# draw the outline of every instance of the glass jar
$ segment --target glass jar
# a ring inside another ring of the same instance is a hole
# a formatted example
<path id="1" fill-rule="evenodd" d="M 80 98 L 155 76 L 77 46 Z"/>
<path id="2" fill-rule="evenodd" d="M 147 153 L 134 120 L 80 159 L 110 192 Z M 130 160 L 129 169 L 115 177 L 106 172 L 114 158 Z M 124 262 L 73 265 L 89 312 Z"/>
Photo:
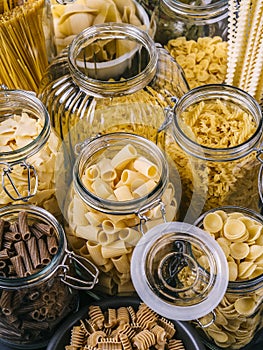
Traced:
<path id="1" fill-rule="evenodd" d="M 180 67 L 167 51 L 160 46 L 156 46 L 151 38 L 146 32 L 135 26 L 124 23 L 106 23 L 92 26 L 86 29 L 74 38 L 68 49 L 63 51 L 51 64 L 43 79 L 39 93 L 39 98 L 43 101 L 51 117 L 52 124 L 64 141 L 66 147 L 70 153 L 70 157 L 74 160 L 74 148 L 76 144 L 94 135 L 118 131 L 132 132 L 143 136 L 155 141 L 158 129 L 164 121 L 164 107 L 171 104 L 173 96 L 181 97 L 188 90 L 188 86 Z"/>
<path id="2" fill-rule="evenodd" d="M 69 45 L 75 36 L 81 32 L 82 30 L 95 24 L 113 22 L 122 23 L 126 23 L 137 26 L 148 33 L 152 36 L 154 35 L 155 28 L 154 26 L 155 22 L 150 22 L 150 19 L 145 9 L 135 0 L 128 0 L 124 2 L 117 0 L 88 1 L 78 0 L 53 0 L 51 8 L 54 20 L 54 27 L 56 48 L 58 53 Z"/>
<path id="3" fill-rule="evenodd" d="M 214 84 L 194 88 L 177 101 L 173 110 L 169 112 L 167 117 L 170 121 L 170 129 L 173 134 L 174 141 L 167 141 L 165 151 L 176 162 L 181 179 L 183 195 L 182 201 L 185 205 L 182 219 L 192 223 L 199 217 L 201 213 L 213 208 L 226 205 L 234 205 L 259 210 L 258 175 L 261 162 L 260 156 L 262 152 L 260 148 L 262 140 L 262 113 L 259 105 L 249 94 L 235 87 L 225 85 Z"/>
<path id="4" fill-rule="evenodd" d="M 144 234 L 134 249 L 131 264 L 131 275 L 134 286 L 141 300 L 153 310 L 159 314 L 169 319 L 174 320 L 188 321 L 198 319 L 208 314 L 211 316 L 212 320 L 209 320 L 206 325 L 208 325 L 213 321 L 214 316 L 214 310 L 224 296 L 228 282 L 228 270 L 226 258 L 222 249 L 213 238 L 208 235 L 205 231 L 191 224 L 180 222 L 168 222 L 157 225 Z M 200 263 L 200 255 L 206 263 L 205 268 Z"/>
<path id="5" fill-rule="evenodd" d="M 60 151 L 60 140 L 52 128 L 51 128 L 49 115 L 44 105 L 33 93 L 20 90 L 0 90 L 0 127 L 1 131 L 0 148 L 0 162 L 2 181 L 0 192 L 0 206 L 4 206 L 16 202 L 28 202 L 44 208 L 56 216 L 61 215 L 55 195 L 55 170 L 57 157 Z"/>
<path id="6" fill-rule="evenodd" d="M 73 180 L 65 206 L 64 215 L 68 224 L 67 239 L 73 250 L 80 255 L 92 260 L 100 271 L 100 275 L 98 284 L 94 291 L 102 295 L 131 295 L 135 292 L 130 279 L 130 261 L 133 249 L 144 232 L 161 222 L 176 220 L 181 193 L 180 188 L 180 180 L 176 171 L 164 154 L 154 143 L 138 135 L 118 132 L 110 134 L 106 134 L 88 141 L 82 145 L 82 150 L 76 160 L 73 171 Z"/>
<path id="7" fill-rule="evenodd" d="M 25 204 L 2 207 L 0 211 L 1 240 L 0 259 L 0 307 L 1 311 L 0 332 L 0 342 L 12 348 L 25 349 L 38 349 L 45 346 L 61 321 L 72 312 L 77 311 L 79 302 L 78 289 L 91 290 L 97 281 L 98 271 L 94 265 L 85 259 L 76 255 L 67 249 L 66 238 L 63 228 L 51 214 L 42 208 Z M 75 273 L 76 267 L 85 273 L 85 280 L 79 279 Z"/>
<path id="8" fill-rule="evenodd" d="M 155 12 L 156 22 L 156 32 L 154 40 L 165 46 L 169 40 L 184 36 L 188 40 L 196 40 L 200 37 L 211 37 L 220 36 L 225 42 L 227 38 L 228 18 L 228 0 L 211 0 L 203 2 L 198 0 L 193 2 L 192 1 L 168 0 L 161 0 Z"/>
<path id="9" fill-rule="evenodd" d="M 1 22 L 0 33 L 1 38 L 0 45 L 0 84 L 4 84 L 10 89 L 22 89 L 37 92 L 43 75 L 49 63 L 56 55 L 56 50 L 54 42 L 54 36 L 53 19 L 49 0 L 35 0 L 27 1 L 21 0 L 12 2 L 6 1 L 1 1 L 0 10 L 0 18 Z"/>
<path id="10" fill-rule="evenodd" d="M 251 343 L 256 334 L 263 326 L 262 320 L 263 304 L 263 273 L 262 269 L 263 239 L 263 217 L 254 211 L 246 208 L 231 206 L 226 206 L 213 209 L 203 214 L 195 223 L 196 226 L 205 230 L 215 239 L 222 248 L 227 259 L 229 274 L 229 281 L 226 293 L 215 310 L 216 317 L 213 323 L 208 327 L 202 327 L 202 324 L 197 325 L 197 330 L 199 331 L 208 347 L 212 349 L 240 349 Z M 206 323 L 210 316 L 207 316 L 202 320 Z"/>

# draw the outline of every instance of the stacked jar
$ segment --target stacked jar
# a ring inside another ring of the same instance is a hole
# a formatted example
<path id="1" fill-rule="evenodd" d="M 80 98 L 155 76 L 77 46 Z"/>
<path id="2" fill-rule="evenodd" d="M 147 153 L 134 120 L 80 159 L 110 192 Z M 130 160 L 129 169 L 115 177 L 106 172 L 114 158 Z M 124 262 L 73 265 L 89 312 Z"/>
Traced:
<path id="1" fill-rule="evenodd" d="M 177 164 L 182 183 L 183 196 L 186 206 L 183 216 L 185 221 L 193 223 L 201 213 L 210 209 L 226 205 L 235 205 L 250 208 L 259 212 L 259 202 L 258 179 L 261 160 L 262 126 L 262 115 L 260 107 L 256 101 L 246 92 L 231 86 L 214 84 L 198 87 L 190 91 L 177 101 L 173 110 L 168 113 L 168 120 L 164 126 L 170 125 L 175 141 L 167 143 L 166 152 Z"/>
<path id="2" fill-rule="evenodd" d="M 0 191 L 0 207 L 10 204 L 26 202 L 42 207 L 50 212 L 57 217 L 61 216 L 55 193 L 56 189 L 55 178 L 55 169 L 58 165 L 57 162 L 60 151 L 60 141 L 50 124 L 50 119 L 47 110 L 41 101 L 31 92 L 20 90 L 0 90 L 0 127 L 1 131 L 0 150 L 0 161 L 2 176 L 2 185 Z"/>
<path id="3" fill-rule="evenodd" d="M 135 134 L 121 133 L 111 133 L 86 141 L 74 165 L 73 180 L 64 211 L 68 226 L 67 231 L 67 239 L 75 252 L 93 261 L 100 271 L 99 282 L 94 291 L 101 295 L 130 295 L 135 292 L 130 277 L 130 261 L 133 250 L 143 234 L 152 227 L 164 221 L 172 221 L 178 219 L 178 204 L 181 196 L 180 185 L 180 180 L 176 170 L 163 153 L 153 142 Z"/>
<path id="4" fill-rule="evenodd" d="M 52 124 L 64 141 L 71 158 L 74 162 L 74 148 L 76 144 L 99 133 L 105 133 L 119 131 L 134 132 L 156 142 L 158 131 L 164 120 L 164 107 L 171 105 L 173 96 L 181 97 L 189 89 L 181 69 L 168 52 L 161 47 L 156 45 L 146 32 L 135 26 L 124 23 L 107 23 L 93 26 L 86 29 L 74 38 L 68 49 L 63 51 L 51 64 L 42 81 L 39 97 L 45 105 L 50 115 Z"/>
<path id="5" fill-rule="evenodd" d="M 154 39 L 163 45 L 166 45 L 169 40 L 184 36 L 188 40 L 196 40 L 201 37 L 212 37 L 219 36 L 225 41 L 227 37 L 228 3 L 226 0 L 214 0 L 203 2 L 198 0 L 193 2 L 176 0 L 163 0 L 157 1 L 149 6 L 148 1 L 141 0 L 140 2 L 144 5 L 146 9 L 149 9 L 149 13 L 153 14 L 156 22 L 156 31 Z"/>
<path id="6" fill-rule="evenodd" d="M 0 308 L 1 312 L 0 333 L 0 342 L 10 348 L 25 349 L 38 349 L 45 346 L 61 321 L 72 312 L 77 310 L 79 303 L 78 289 L 89 290 L 97 283 L 98 271 L 95 266 L 85 259 L 77 256 L 67 249 L 65 233 L 58 221 L 48 212 L 42 208 L 25 204 L 19 204 L 4 207 L 0 209 L 0 293 Z M 85 273 L 86 279 L 82 280 L 77 277 L 75 271 L 76 266 Z"/>

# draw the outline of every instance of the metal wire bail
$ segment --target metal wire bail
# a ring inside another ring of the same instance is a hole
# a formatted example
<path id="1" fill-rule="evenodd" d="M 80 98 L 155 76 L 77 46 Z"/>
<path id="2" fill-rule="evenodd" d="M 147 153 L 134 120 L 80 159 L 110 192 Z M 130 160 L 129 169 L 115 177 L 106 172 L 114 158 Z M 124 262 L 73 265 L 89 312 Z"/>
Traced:
<path id="1" fill-rule="evenodd" d="M 16 201 L 22 200 L 22 201 L 26 202 L 32 197 L 36 194 L 38 186 L 38 175 L 36 170 L 33 165 L 29 164 L 24 159 L 23 161 L 12 164 L 10 164 L 6 162 L 0 162 L 0 164 L 4 165 L 4 167 L 2 171 L 2 187 L 7 195 L 13 200 Z M 27 194 L 25 195 L 21 194 L 18 189 L 16 185 L 14 180 L 12 178 L 12 173 L 14 170 L 15 165 L 16 166 L 20 166 L 24 168 L 27 172 Z M 7 185 L 10 184 L 16 195 L 15 197 L 10 191 L 7 186 Z M 35 180 L 35 182 L 34 186 L 32 186 L 33 180 Z"/>

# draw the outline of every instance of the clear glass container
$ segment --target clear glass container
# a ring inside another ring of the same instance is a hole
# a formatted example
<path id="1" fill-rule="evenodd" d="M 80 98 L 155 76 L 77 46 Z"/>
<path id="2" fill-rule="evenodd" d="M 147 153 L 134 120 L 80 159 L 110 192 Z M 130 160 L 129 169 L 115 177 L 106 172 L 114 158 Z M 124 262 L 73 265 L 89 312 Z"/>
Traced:
<path id="1" fill-rule="evenodd" d="M 211 37 L 220 36 L 224 41 L 227 39 L 228 17 L 228 1 L 226 0 L 191 1 L 185 0 L 160 0 L 159 5 L 155 10 L 156 30 L 154 40 L 165 46 L 169 40 L 184 36 L 188 40 L 196 40 L 200 37 Z"/>
<path id="2" fill-rule="evenodd" d="M 0 206 L 4 206 L 13 203 L 28 202 L 44 208 L 56 216 L 60 216 L 60 211 L 55 194 L 55 172 L 57 156 L 60 151 L 60 140 L 50 124 L 50 119 L 47 110 L 41 101 L 31 92 L 20 90 L 0 90 L 0 127 L 1 131 L 0 148 L 0 165 L 2 180 L 0 191 Z"/>
<path id="3" fill-rule="evenodd" d="M 49 0 L 31 0 L 27 1 L 21 0 L 10 1 L 2 0 L 0 6 L 0 18 L 1 22 L 0 33 L 1 38 L 0 45 L 0 84 L 4 84 L 10 89 L 22 89 L 37 92 L 43 75 L 49 63 L 56 55 L 56 48 L 54 42 L 54 34 L 53 19 Z"/>
<path id="4" fill-rule="evenodd" d="M 76 144 L 98 134 L 120 131 L 132 132 L 143 136 L 155 141 L 158 129 L 164 121 L 164 107 L 171 105 L 173 96 L 180 97 L 188 90 L 188 85 L 180 67 L 164 48 L 154 43 L 149 34 L 135 26 L 124 23 L 106 23 L 92 26 L 86 29 L 74 38 L 68 49 L 63 51 L 51 64 L 42 81 L 41 87 L 38 95 L 45 105 L 50 115 L 52 124 L 64 141 L 66 147 L 70 153 L 70 157 L 74 159 L 74 148 Z"/>
<path id="5" fill-rule="evenodd" d="M 68 250 L 64 230 L 53 215 L 42 208 L 25 204 L 2 207 L 0 211 L 1 240 L 0 259 L 0 307 L 1 311 L 0 332 L 0 343 L 12 348 L 25 349 L 38 349 L 45 346 L 57 328 L 59 323 L 67 316 L 78 309 L 79 303 L 78 290 L 91 290 L 97 282 L 98 270 L 92 263 Z M 76 267 L 85 274 L 85 280 L 80 280 L 76 273 Z"/>
<path id="6" fill-rule="evenodd" d="M 181 222 L 168 222 L 157 225 L 144 234 L 138 243 L 134 250 L 131 262 L 131 275 L 134 286 L 140 298 L 153 310 L 159 314 L 169 319 L 185 321 L 197 320 L 206 315 L 210 314 L 212 321 L 214 317 L 214 310 L 224 296 L 228 282 L 228 274 L 227 261 L 223 251 L 216 241 L 203 230 L 193 225 Z M 206 262 L 205 267 L 200 264 L 199 258 L 201 255 Z M 210 324 L 211 320 L 209 320 L 206 325 Z"/>
<path id="7" fill-rule="evenodd" d="M 177 220 L 178 214 L 178 205 L 181 195 L 180 180 L 176 170 L 163 153 L 154 143 L 138 135 L 125 133 L 111 133 L 89 140 L 82 145 L 82 149 L 75 163 L 73 171 L 73 181 L 67 197 L 64 213 L 68 227 L 66 231 L 69 244 L 76 253 L 93 261 L 100 271 L 99 281 L 94 291 L 101 295 L 131 295 L 135 292 L 130 277 L 130 261 L 133 250 L 143 233 L 160 222 Z"/>
<path id="8" fill-rule="evenodd" d="M 173 110 L 168 112 L 166 126 L 170 124 L 170 129 L 174 140 L 167 139 L 165 151 L 175 161 L 181 178 L 183 195 L 182 202 L 186 205 L 182 210 L 182 220 L 193 223 L 199 217 L 201 213 L 213 208 L 226 205 L 235 205 L 250 208 L 259 212 L 258 176 L 261 163 L 262 123 L 262 113 L 259 105 L 249 94 L 235 87 L 224 85 L 215 84 L 198 87 L 190 91 L 177 101 Z"/>
<path id="9" fill-rule="evenodd" d="M 214 321 L 209 327 L 202 327 L 202 322 L 207 323 L 210 317 L 206 316 L 197 327 L 206 345 L 212 349 L 240 349 L 251 343 L 253 339 L 255 340 L 257 333 L 263 326 L 262 318 L 263 306 L 263 273 L 262 269 L 263 249 L 263 217 L 255 211 L 240 207 L 230 206 L 226 206 L 213 209 L 203 214 L 194 224 L 209 233 L 222 248 L 226 257 L 228 263 L 229 279 L 228 287 L 224 296 L 214 311 L 216 316 Z"/>

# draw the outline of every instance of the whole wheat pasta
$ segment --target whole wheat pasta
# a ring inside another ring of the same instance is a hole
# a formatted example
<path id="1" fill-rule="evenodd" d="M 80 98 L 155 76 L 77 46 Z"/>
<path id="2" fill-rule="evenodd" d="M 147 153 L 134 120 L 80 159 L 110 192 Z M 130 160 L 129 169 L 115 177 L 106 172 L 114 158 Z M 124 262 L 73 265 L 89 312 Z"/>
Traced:
<path id="1" fill-rule="evenodd" d="M 2 311 L 4 315 L 11 315 L 13 310 L 12 305 L 12 293 L 11 291 L 3 290 L 1 294 L 0 301 L 0 306 Z"/>
<path id="2" fill-rule="evenodd" d="M 28 240 L 31 236 L 31 231 L 30 233 L 29 227 L 27 221 L 27 215 L 26 211 L 20 211 L 18 215 L 18 223 L 19 231 L 21 234 L 24 241 Z"/>
<path id="3" fill-rule="evenodd" d="M 47 236 L 47 248 L 49 252 L 51 255 L 55 255 L 58 251 L 58 243 L 57 239 L 55 235 L 51 235 L 53 236 Z"/>
<path id="4" fill-rule="evenodd" d="M 34 271 L 34 270 L 31 259 L 27 251 L 24 241 L 19 241 L 14 244 L 14 246 L 17 253 L 17 254 L 21 256 L 24 263 L 25 269 L 25 275 L 31 275 Z"/>
<path id="5" fill-rule="evenodd" d="M 0 219 L 0 251 L 2 248 L 2 244 L 4 229 L 5 221 L 2 219 Z"/>
<path id="6" fill-rule="evenodd" d="M 40 258 L 38 247 L 37 240 L 35 236 L 32 236 L 27 242 L 27 246 L 30 257 L 33 265 L 34 269 L 37 269 L 41 267 L 41 263 Z"/>
<path id="7" fill-rule="evenodd" d="M 18 277 L 24 277 L 26 272 L 25 269 L 22 257 L 20 256 L 22 255 L 16 255 L 10 258 L 10 262 L 11 262 Z"/>
<path id="8" fill-rule="evenodd" d="M 37 240 L 39 253 L 40 257 L 41 264 L 44 265 L 48 265 L 51 261 L 51 257 L 49 252 L 47 248 L 47 245 L 44 239 L 42 238 L 41 238 Z"/>

